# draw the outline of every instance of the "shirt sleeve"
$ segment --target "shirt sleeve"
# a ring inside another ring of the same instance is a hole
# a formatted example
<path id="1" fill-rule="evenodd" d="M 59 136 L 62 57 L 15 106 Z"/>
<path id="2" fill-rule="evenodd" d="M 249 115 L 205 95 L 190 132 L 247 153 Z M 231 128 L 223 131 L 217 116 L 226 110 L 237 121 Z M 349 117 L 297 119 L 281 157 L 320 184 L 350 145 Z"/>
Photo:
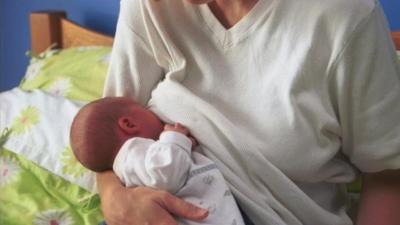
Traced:
<path id="1" fill-rule="evenodd" d="M 145 105 L 149 99 L 152 91 L 156 85 L 163 77 L 164 72 L 155 59 L 152 48 L 146 37 L 146 28 L 143 22 L 145 16 L 142 12 L 141 7 L 142 1 L 132 0 L 121 0 L 120 12 L 113 47 L 108 75 L 105 85 L 103 96 L 130 96 L 143 105 Z"/>
<path id="2" fill-rule="evenodd" d="M 400 125 L 399 121 L 400 115 L 400 71 L 398 61 L 382 9 L 378 5 L 364 21 L 359 24 L 337 59 L 336 65 L 332 75 L 335 81 L 330 84 L 337 102 L 338 115 L 342 129 L 342 150 L 359 169 L 364 172 L 376 172 L 387 169 L 400 169 Z"/>

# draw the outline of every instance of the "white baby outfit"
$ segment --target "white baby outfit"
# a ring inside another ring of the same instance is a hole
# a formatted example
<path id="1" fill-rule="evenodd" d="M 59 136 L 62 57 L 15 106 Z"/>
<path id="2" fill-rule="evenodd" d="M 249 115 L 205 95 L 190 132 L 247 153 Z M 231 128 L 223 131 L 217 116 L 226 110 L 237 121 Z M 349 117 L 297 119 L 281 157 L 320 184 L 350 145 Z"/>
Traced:
<path id="1" fill-rule="evenodd" d="M 211 160 L 199 153 L 191 151 L 192 144 L 190 139 L 184 135 L 173 131 L 166 131 L 161 134 L 158 141 L 138 137 L 130 139 L 124 143 L 114 161 L 113 169 L 122 182 L 127 186 L 145 186 L 165 190 L 181 198 L 198 206 L 209 210 L 209 214 L 207 218 L 199 222 L 188 220 L 181 218 L 177 218 L 178 223 L 182 225 L 206 225 L 244 225 L 239 209 L 232 195 L 216 165 Z"/>

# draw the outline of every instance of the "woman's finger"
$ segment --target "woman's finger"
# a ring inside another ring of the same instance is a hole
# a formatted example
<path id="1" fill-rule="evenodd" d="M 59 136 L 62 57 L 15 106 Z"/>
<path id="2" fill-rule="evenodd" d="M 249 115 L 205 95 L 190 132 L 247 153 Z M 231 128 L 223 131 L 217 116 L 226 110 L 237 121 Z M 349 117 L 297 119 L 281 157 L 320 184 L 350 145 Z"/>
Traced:
<path id="1" fill-rule="evenodd" d="M 191 139 L 192 144 L 192 148 L 196 147 L 198 144 L 197 140 L 192 136 L 189 136 L 190 141 Z"/>
<path id="2" fill-rule="evenodd" d="M 159 200 L 158 198 L 158 202 L 161 206 L 161 207 L 165 209 L 171 213 L 177 216 L 192 220 L 200 220 L 205 219 L 208 215 L 208 210 L 200 208 L 179 198 L 178 198 L 171 194 L 167 192 L 161 191 L 160 196 Z"/>
<path id="3" fill-rule="evenodd" d="M 161 207 L 157 210 L 157 214 L 156 218 L 154 215 L 151 217 L 149 217 L 153 220 L 149 221 L 145 221 L 148 223 L 143 223 L 141 224 L 146 224 L 163 225 L 178 225 L 178 224 L 175 219 L 170 213 L 160 206 Z"/>

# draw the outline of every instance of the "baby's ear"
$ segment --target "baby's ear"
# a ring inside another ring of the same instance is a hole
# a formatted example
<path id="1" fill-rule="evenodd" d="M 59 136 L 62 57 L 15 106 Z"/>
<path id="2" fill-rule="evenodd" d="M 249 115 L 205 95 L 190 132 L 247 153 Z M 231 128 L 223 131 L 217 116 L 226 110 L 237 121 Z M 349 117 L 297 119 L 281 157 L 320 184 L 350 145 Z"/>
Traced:
<path id="1" fill-rule="evenodd" d="M 135 135 L 139 133 L 139 125 L 135 122 L 134 118 L 133 118 L 129 116 L 124 116 L 120 118 L 119 117 L 118 123 L 119 127 L 126 133 L 130 135 Z"/>

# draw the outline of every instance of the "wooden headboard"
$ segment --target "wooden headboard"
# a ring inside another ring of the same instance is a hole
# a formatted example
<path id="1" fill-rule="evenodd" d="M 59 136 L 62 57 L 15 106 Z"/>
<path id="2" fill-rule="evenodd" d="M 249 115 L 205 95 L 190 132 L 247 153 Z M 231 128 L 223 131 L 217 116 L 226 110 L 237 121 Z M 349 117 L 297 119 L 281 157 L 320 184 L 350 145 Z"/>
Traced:
<path id="1" fill-rule="evenodd" d="M 113 37 L 108 36 L 80 26 L 66 19 L 66 13 L 61 11 L 55 11 L 51 12 L 48 11 L 44 12 L 37 12 L 31 13 L 30 19 L 31 21 L 32 49 L 33 53 L 40 53 L 49 47 L 54 44 L 59 48 L 66 48 L 75 46 L 100 45 L 111 46 L 113 42 Z M 392 32 L 392 37 L 396 47 L 396 49 L 400 50 L 400 31 L 396 32 Z"/>
<path id="2" fill-rule="evenodd" d="M 400 50 L 400 31 L 398 32 L 392 32 L 392 37 L 395 44 L 397 50 Z"/>
<path id="3" fill-rule="evenodd" d="M 34 12 L 30 14 L 31 30 L 31 44 L 33 53 L 38 54 L 53 45 L 58 48 L 65 48 L 77 46 L 100 45 L 107 46 L 111 46 L 113 42 L 113 37 L 82 27 L 79 25 L 66 19 L 66 13 L 61 11 L 53 11 L 51 12 L 47 11 L 45 12 Z"/>

